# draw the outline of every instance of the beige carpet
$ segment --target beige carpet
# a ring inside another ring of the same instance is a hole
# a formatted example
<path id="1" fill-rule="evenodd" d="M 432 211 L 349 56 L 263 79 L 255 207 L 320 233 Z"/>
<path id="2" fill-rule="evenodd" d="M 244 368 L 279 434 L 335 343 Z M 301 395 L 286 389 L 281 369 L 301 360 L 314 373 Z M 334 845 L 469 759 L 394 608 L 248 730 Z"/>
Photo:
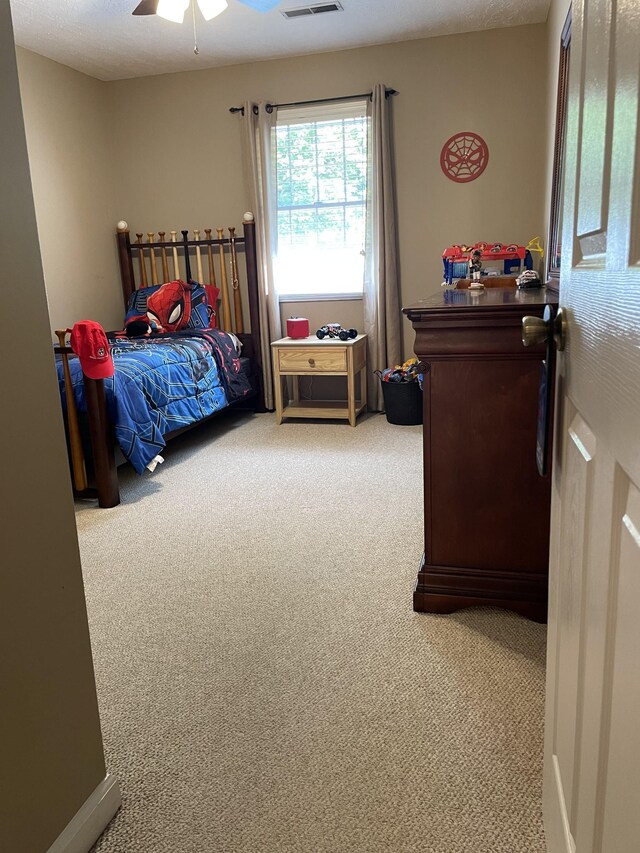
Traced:
<path id="1" fill-rule="evenodd" d="M 122 505 L 110 511 L 78 506 L 78 521 L 107 762 L 120 781 L 124 806 L 94 849 L 100 853 L 281 853 L 338 853 L 342 851 L 458 853 L 537 853 L 545 850 L 540 808 L 545 628 L 502 610 L 475 609 L 444 617 L 412 613 L 411 594 L 422 546 L 421 428 L 389 426 L 383 416 L 366 416 L 354 429 L 343 423 L 286 422 L 278 428 L 273 417 L 231 414 L 176 440 L 166 452 L 166 463 L 151 477 L 123 473 Z"/>

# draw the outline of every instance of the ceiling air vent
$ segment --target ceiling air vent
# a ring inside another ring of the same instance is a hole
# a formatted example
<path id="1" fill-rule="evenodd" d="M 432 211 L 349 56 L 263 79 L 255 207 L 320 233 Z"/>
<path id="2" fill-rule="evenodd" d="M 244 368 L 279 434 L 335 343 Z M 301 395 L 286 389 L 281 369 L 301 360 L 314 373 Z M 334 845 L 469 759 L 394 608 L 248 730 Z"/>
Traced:
<path id="1" fill-rule="evenodd" d="M 343 11 L 343 8 L 339 2 L 331 2 L 327 3 L 315 4 L 311 6 L 301 7 L 286 10 L 282 10 L 281 14 L 286 18 L 291 19 L 305 16 L 309 16 L 329 12 Z"/>

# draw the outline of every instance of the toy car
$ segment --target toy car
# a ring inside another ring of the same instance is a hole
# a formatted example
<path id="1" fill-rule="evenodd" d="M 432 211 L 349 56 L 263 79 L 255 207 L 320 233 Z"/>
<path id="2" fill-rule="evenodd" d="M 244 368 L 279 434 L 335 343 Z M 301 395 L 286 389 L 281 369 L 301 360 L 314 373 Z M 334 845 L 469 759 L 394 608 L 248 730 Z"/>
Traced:
<path id="1" fill-rule="evenodd" d="M 316 335 L 320 339 L 327 337 L 334 338 L 338 338 L 343 341 L 355 338 L 358 333 L 356 329 L 345 329 L 338 323 L 328 323 L 317 330 Z"/>

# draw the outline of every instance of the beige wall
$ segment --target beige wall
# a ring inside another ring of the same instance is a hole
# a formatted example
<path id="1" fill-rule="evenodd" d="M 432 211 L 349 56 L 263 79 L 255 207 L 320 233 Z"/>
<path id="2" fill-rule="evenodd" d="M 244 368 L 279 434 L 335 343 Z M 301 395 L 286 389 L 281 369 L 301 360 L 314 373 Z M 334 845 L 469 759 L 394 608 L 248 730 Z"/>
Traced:
<path id="1" fill-rule="evenodd" d="M 545 249 L 547 245 L 549 230 L 549 220 L 551 205 L 552 177 L 555 135 L 557 91 L 561 34 L 568 11 L 571 5 L 570 0 L 551 0 L 546 29 L 547 44 L 546 123 L 546 158 L 545 173 L 546 177 L 544 207 L 545 218 L 544 223 Z"/>
<path id="2" fill-rule="evenodd" d="M 2 473 L 2 568 L 0 575 L 0 731 L 2 736 L 0 850 L 15 853 L 44 853 L 103 778 L 105 773 L 80 563 L 59 398 L 49 337 L 49 322 L 27 156 L 8 0 L 0 0 L 0 187 L 0 255 L 2 259 L 2 327 L 0 335 L 4 363 L 1 377 L 3 466 Z"/>
<path id="3" fill-rule="evenodd" d="M 402 301 L 404 305 L 438 290 L 442 277 L 440 256 L 444 247 L 458 241 L 494 240 L 524 242 L 537 235 L 545 241 L 545 170 L 549 132 L 539 117 L 547 114 L 546 27 L 538 25 L 420 40 L 296 58 L 107 83 L 96 81 L 28 52 L 19 50 L 21 79 L 47 290 L 53 326 L 68 325 L 84 316 L 97 319 L 110 329 L 121 325 L 122 313 L 113 233 L 116 220 L 128 219 L 132 232 L 239 225 L 248 200 L 240 146 L 240 117 L 229 114 L 228 107 L 249 99 L 282 101 L 328 97 L 368 90 L 378 80 L 400 91 L 393 101 L 396 148 Z M 449 135 L 466 128 L 481 133 L 489 143 L 490 159 L 485 174 L 470 184 L 454 184 L 440 172 L 439 151 Z M 297 312 L 309 317 L 312 326 L 331 320 L 362 328 L 362 308 L 359 302 L 282 304 L 283 318 Z M 58 242 L 63 221 L 71 234 L 92 241 L 68 246 Z M 404 320 L 406 355 L 412 352 L 413 333 Z"/>
<path id="4" fill-rule="evenodd" d="M 96 319 L 109 329 L 119 327 L 123 321 L 114 234 L 115 230 L 112 158 L 107 90 L 105 84 L 31 52 L 18 48 L 18 64 L 37 219 L 52 328 L 64 328 L 81 319 Z"/>
<path id="5" fill-rule="evenodd" d="M 376 81 L 400 90 L 393 103 L 395 129 L 402 299 L 404 305 L 438 290 L 442 278 L 440 253 L 451 242 L 480 240 L 525 242 L 543 233 L 544 171 L 548 132 L 539 117 L 546 114 L 546 33 L 544 24 L 420 40 L 303 57 L 108 83 L 116 150 L 122 152 L 115 173 L 118 218 L 126 218 L 135 231 L 238 224 L 247 202 L 240 149 L 240 118 L 227 110 L 248 98 L 285 102 L 368 91 Z M 439 154 L 444 141 L 454 133 L 468 128 L 484 136 L 491 150 L 488 168 L 478 180 L 468 184 L 454 184 L 440 171 Z M 283 317 L 297 311 L 312 319 L 312 325 L 324 319 L 362 324 L 362 313 L 359 304 L 283 305 Z M 410 353 L 413 335 L 405 320 L 405 348 Z"/>

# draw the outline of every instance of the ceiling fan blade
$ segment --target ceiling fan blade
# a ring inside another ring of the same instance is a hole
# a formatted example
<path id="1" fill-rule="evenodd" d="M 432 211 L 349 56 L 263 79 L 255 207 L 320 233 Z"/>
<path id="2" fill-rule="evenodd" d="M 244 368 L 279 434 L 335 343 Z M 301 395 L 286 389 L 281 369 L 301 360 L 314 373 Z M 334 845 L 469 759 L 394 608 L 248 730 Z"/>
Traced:
<path id="1" fill-rule="evenodd" d="M 267 12 L 276 7 L 282 0 L 240 0 L 238 1 L 260 12 Z"/>
<path id="2" fill-rule="evenodd" d="M 132 13 L 132 15 L 141 16 L 152 15 L 156 14 L 158 4 L 158 0 L 142 0 Z"/>

